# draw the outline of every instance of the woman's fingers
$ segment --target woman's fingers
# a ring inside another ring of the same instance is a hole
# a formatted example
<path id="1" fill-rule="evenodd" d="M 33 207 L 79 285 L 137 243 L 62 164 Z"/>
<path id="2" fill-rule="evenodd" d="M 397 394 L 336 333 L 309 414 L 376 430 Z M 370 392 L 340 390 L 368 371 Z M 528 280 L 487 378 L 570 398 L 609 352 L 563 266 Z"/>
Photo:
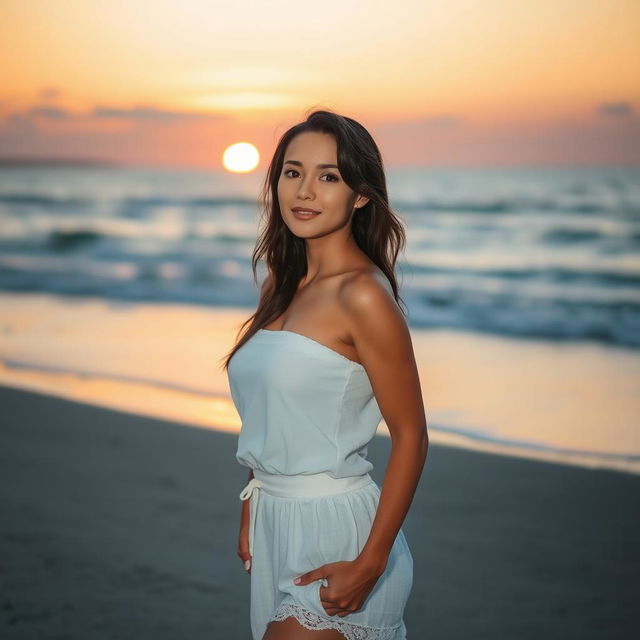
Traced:
<path id="1" fill-rule="evenodd" d="M 238 543 L 237 554 L 243 563 L 244 567 L 247 572 L 251 573 L 251 556 L 248 550 L 249 547 L 248 542 L 248 536 L 243 532 L 241 532 Z"/>
<path id="2" fill-rule="evenodd" d="M 251 573 L 251 556 L 247 553 L 249 552 L 238 552 L 238 555 L 242 561 L 244 565 L 245 570 L 250 573 Z"/>

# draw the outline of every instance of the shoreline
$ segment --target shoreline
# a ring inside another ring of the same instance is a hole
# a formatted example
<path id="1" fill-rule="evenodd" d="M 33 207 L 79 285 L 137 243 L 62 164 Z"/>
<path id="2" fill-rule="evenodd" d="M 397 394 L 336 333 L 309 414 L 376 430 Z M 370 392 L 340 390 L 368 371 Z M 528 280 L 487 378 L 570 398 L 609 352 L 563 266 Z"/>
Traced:
<path id="1" fill-rule="evenodd" d="M 593 468 L 605 468 L 640 474 L 640 436 L 637 426 L 640 415 L 640 359 L 622 348 L 604 348 L 590 343 L 561 345 L 446 330 L 410 330 L 418 366 L 431 442 L 469 449 Z M 232 308 L 198 308 L 187 305 L 140 303 L 117 304 L 97 298 L 71 299 L 48 294 L 16 295 L 0 294 L 0 385 L 34 391 L 109 408 L 235 433 L 241 427 L 220 362 L 233 343 L 240 324 L 248 315 L 248 310 Z M 382 419 L 377 433 L 388 436 L 388 428 Z"/>
<path id="2" fill-rule="evenodd" d="M 91 375 L 64 374 L 48 380 L 40 374 L 35 380 L 28 380 L 28 374 L 23 380 L 7 379 L 7 369 L 0 361 L 0 389 L 30 392 L 90 405 L 94 407 L 132 413 L 140 417 L 177 421 L 191 427 L 196 427 L 238 435 L 240 427 L 239 417 L 230 397 L 205 395 L 177 389 L 157 389 L 150 385 L 131 383 L 121 386 L 118 381 L 110 382 L 100 379 L 100 393 L 91 392 L 94 382 Z M 605 454 L 592 454 L 588 452 L 547 450 L 535 447 L 529 448 L 513 443 L 479 439 L 477 434 L 466 435 L 463 431 L 430 422 L 428 426 L 430 442 L 439 445 L 467 450 L 471 452 L 492 454 L 512 458 L 572 466 L 585 469 L 614 471 L 634 475 L 640 475 L 640 456 L 625 456 L 614 454 L 608 460 Z M 391 439 L 386 424 L 382 419 L 375 436 Z M 145 401 L 141 403 L 133 402 L 134 392 L 145 393 Z M 113 397 L 123 390 L 122 401 L 113 401 Z M 88 388 L 88 392 L 82 392 L 85 384 Z"/>

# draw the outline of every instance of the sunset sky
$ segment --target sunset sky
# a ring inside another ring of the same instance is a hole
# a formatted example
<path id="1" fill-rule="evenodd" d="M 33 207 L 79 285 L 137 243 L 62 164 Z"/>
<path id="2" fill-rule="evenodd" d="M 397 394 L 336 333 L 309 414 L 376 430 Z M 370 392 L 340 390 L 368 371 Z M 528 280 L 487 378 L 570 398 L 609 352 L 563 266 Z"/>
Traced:
<path id="1" fill-rule="evenodd" d="M 94 0 L 4 0 L 0 6 L 0 156 L 78 157 L 109 159 L 132 165 L 221 168 L 221 153 L 232 143 L 245 140 L 258 146 L 263 167 L 280 135 L 313 108 L 326 108 L 358 119 L 375 135 L 387 165 L 502 166 L 640 164 L 640 1 L 631 0 L 399 0 L 391 3 L 374 0 L 269 1 L 139 0 L 100 2 Z"/>

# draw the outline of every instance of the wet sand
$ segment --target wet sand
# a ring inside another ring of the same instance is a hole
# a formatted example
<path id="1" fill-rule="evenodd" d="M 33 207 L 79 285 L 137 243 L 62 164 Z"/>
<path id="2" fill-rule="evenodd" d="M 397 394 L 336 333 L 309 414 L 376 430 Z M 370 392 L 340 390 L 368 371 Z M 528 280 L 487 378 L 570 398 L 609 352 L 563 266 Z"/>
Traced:
<path id="1" fill-rule="evenodd" d="M 249 577 L 235 554 L 240 512 L 239 494 L 248 472 L 235 461 L 236 434 L 150 418 L 7 387 L 0 387 L 2 422 L 0 447 L 2 507 L 1 636 L 8 639 L 64 638 L 69 639 L 250 639 L 248 616 Z M 638 502 L 640 476 L 611 470 L 591 469 L 468 450 L 431 443 L 423 477 L 403 528 L 414 557 L 414 585 L 405 616 L 409 639 L 486 639 L 629 638 L 636 625 L 636 583 L 640 566 Z M 390 439 L 377 435 L 369 449 L 374 479 L 382 485 Z"/>

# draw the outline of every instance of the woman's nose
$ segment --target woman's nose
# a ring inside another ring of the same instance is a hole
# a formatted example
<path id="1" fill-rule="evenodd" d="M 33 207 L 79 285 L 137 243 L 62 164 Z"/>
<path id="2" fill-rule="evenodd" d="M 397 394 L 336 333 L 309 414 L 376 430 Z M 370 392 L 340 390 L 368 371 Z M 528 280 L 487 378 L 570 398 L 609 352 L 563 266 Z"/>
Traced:
<path id="1" fill-rule="evenodd" d="M 304 179 L 299 183 L 298 196 L 302 198 L 306 198 L 312 196 L 313 196 L 313 191 L 309 179 Z"/>

